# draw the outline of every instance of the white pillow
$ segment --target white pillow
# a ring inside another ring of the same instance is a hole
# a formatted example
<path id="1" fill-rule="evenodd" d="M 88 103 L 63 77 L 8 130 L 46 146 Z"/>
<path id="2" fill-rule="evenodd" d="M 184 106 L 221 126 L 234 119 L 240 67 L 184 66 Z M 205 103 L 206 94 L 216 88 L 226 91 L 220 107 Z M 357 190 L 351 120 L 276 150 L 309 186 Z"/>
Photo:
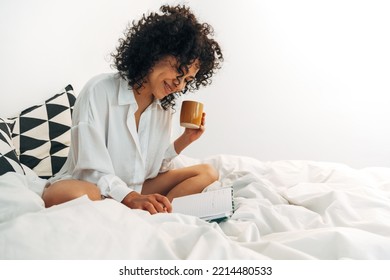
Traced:
<path id="1" fill-rule="evenodd" d="M 27 178 L 26 179 L 28 182 L 28 188 L 34 192 L 41 197 L 44 189 L 46 185 L 48 180 L 46 179 L 41 178 L 30 168 L 22 163 L 21 164 Z"/>
<path id="2" fill-rule="evenodd" d="M 36 212 L 41 210 L 45 208 L 44 203 L 41 197 L 37 193 L 30 189 L 31 183 L 35 183 L 28 176 L 20 174 L 13 172 L 8 172 L 0 177 L 0 223 L 6 222 L 23 214 L 31 212 Z M 45 180 L 39 179 L 43 181 L 34 181 L 37 185 L 33 188 L 37 188 L 38 185 L 44 186 Z"/>

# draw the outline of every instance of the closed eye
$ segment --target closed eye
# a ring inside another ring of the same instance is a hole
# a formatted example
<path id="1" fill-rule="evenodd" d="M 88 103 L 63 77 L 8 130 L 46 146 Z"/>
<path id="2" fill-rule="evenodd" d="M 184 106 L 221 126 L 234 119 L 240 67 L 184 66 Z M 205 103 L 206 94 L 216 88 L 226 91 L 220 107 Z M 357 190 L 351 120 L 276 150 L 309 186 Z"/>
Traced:
<path id="1" fill-rule="evenodd" d="M 188 84 L 194 81 L 195 79 L 195 78 L 191 76 L 189 77 L 185 79 L 184 78 L 184 83 L 187 84 Z M 174 83 L 173 81 L 174 85 L 178 86 L 182 80 L 182 77 L 177 77 L 177 82 L 174 81 Z"/>
<path id="2" fill-rule="evenodd" d="M 192 77 L 190 77 L 187 79 L 185 79 L 185 83 L 187 84 L 193 82 L 195 78 L 191 76 Z"/>

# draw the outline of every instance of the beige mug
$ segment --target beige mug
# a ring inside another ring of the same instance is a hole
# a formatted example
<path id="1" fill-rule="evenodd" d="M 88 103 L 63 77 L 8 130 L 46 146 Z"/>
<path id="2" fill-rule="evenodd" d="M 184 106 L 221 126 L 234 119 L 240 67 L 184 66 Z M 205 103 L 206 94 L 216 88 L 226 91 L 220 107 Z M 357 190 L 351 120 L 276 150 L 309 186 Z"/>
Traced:
<path id="1" fill-rule="evenodd" d="M 180 117 L 180 125 L 183 127 L 195 129 L 199 129 L 201 125 L 202 120 L 203 108 L 203 104 L 199 102 L 195 101 L 186 100 L 182 102 Z"/>

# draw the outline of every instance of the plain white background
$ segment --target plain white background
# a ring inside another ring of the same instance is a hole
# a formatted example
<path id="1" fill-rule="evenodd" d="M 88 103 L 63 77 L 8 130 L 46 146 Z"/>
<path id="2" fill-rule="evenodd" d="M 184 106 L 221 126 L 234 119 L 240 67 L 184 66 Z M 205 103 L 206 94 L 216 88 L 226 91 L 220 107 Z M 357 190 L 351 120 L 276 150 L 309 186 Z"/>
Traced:
<path id="1" fill-rule="evenodd" d="M 222 153 L 249 156 L 265 161 L 290 159 L 341 162 L 357 168 L 372 166 L 390 166 L 390 81 L 390 16 L 390 5 L 387 1 L 373 0 L 354 1 L 284 0 L 193 0 L 184 2 L 191 7 L 201 21 L 209 22 L 215 28 L 215 36 L 223 48 L 225 59 L 223 67 L 215 77 L 212 85 L 186 97 L 204 102 L 207 115 L 207 130 L 204 136 L 185 151 L 186 155 L 200 158 Z M 102 72 L 112 72 L 110 57 L 128 23 L 139 18 L 145 12 L 156 11 L 162 3 L 183 3 L 182 1 L 92 0 L 1 0 L 0 5 L 0 74 L 1 94 L 0 117 L 9 117 L 24 108 L 41 102 L 69 83 L 73 85 L 77 94 L 89 78 Z M 175 136 L 181 132 L 181 128 L 175 124 Z"/>

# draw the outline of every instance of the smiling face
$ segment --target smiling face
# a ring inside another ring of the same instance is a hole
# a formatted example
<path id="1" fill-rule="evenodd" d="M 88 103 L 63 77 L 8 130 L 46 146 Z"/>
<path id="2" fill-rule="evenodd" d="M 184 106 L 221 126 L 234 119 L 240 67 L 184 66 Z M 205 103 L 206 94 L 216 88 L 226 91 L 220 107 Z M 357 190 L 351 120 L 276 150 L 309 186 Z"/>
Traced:
<path id="1" fill-rule="evenodd" d="M 195 62 L 188 66 L 188 72 L 183 69 L 184 74 L 182 77 L 178 71 L 178 63 L 174 56 L 166 56 L 160 60 L 155 64 L 150 72 L 146 78 L 147 83 L 145 83 L 142 91 L 147 92 L 152 95 L 157 99 L 162 99 L 168 95 L 172 93 L 182 91 L 186 85 L 188 83 L 194 79 L 196 75 L 199 70 L 199 61 L 195 59 Z"/>

